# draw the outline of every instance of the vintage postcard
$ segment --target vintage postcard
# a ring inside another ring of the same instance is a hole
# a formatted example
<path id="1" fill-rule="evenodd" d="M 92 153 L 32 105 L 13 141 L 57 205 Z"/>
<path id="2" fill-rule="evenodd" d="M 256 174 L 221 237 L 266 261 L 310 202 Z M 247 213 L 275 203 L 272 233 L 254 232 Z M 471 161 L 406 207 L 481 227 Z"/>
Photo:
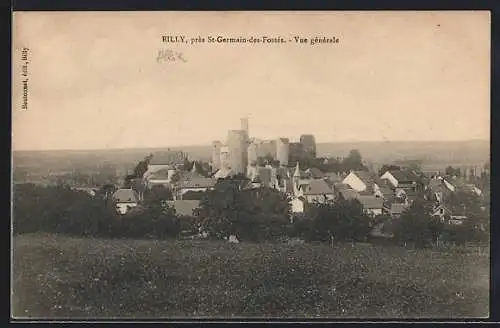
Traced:
<path id="1" fill-rule="evenodd" d="M 490 283 L 490 15 L 488 11 L 164 12 L 13 12 L 12 84 L 12 318 L 62 320 L 114 318 L 174 320 L 179 318 L 249 320 L 253 318 L 307 320 L 315 318 L 342 319 L 427 319 L 489 318 Z"/>

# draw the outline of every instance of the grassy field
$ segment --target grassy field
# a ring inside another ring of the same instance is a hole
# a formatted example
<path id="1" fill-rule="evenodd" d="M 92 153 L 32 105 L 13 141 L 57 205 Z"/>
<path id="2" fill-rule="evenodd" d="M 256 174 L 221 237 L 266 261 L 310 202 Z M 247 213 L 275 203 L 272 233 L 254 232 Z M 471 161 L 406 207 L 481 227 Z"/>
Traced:
<path id="1" fill-rule="evenodd" d="M 342 245 L 331 248 L 325 245 L 230 244 L 204 241 L 158 241 L 82 239 L 51 235 L 25 235 L 14 238 L 13 316 L 36 318 L 134 317 L 176 318 L 185 317 L 274 317 L 311 318 L 322 317 L 345 318 L 420 318 L 487 317 L 489 310 L 489 257 L 470 253 L 449 253 L 426 250 L 412 251 L 401 248 L 366 244 Z"/>

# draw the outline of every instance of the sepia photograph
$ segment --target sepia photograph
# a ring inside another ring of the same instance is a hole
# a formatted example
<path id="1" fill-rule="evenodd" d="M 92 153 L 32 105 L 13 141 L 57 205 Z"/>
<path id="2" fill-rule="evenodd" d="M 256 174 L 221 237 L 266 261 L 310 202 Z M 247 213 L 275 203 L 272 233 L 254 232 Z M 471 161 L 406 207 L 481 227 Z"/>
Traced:
<path id="1" fill-rule="evenodd" d="M 272 320 L 351 319 L 413 320 L 486 319 L 490 316 L 490 69 L 491 19 L 489 11 L 170 11 L 51 11 L 16 11 L 12 17 L 11 318 L 27 320 L 152 319 Z"/>

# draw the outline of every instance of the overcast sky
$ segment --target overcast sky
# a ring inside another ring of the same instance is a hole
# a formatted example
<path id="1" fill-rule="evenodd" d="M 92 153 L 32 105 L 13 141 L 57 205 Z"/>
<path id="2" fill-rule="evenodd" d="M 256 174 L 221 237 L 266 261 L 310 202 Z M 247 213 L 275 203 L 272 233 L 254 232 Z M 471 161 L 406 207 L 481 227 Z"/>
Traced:
<path id="1" fill-rule="evenodd" d="M 385 12 L 287 13 L 89 13 L 52 13 L 33 12 L 15 14 L 13 65 L 20 65 L 22 47 L 29 47 L 28 84 L 28 110 L 21 112 L 22 88 L 20 67 L 13 66 L 13 149 L 77 149 L 151 147 L 209 144 L 213 140 L 226 138 L 228 129 L 239 129 L 239 118 L 244 115 L 250 116 L 250 135 L 259 138 L 289 137 L 294 140 L 304 133 L 314 133 L 318 142 L 388 140 L 446 140 L 489 139 L 490 95 L 490 20 L 488 12 Z M 340 39 L 339 44 L 299 45 L 293 43 L 264 45 L 234 44 L 167 44 L 161 42 L 161 35 L 210 36 L 282 36 L 286 39 L 294 37 L 335 36 Z M 156 62 L 158 51 L 168 49 L 182 53 L 187 62 Z"/>

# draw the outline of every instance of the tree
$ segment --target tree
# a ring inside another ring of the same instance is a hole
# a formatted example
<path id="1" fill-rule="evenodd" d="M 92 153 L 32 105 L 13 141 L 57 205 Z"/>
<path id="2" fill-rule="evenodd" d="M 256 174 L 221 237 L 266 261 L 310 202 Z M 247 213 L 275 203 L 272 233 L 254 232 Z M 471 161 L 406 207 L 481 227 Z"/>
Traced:
<path id="1" fill-rule="evenodd" d="M 203 191 L 188 191 L 182 195 L 182 199 L 185 200 L 200 200 L 202 199 L 205 192 Z"/>
<path id="2" fill-rule="evenodd" d="M 104 184 L 100 189 L 100 193 L 104 199 L 109 199 L 116 190 L 116 189 L 115 185 L 111 184 Z"/>
<path id="3" fill-rule="evenodd" d="M 110 204 L 106 204 L 101 198 L 94 199 L 85 192 L 73 190 L 65 186 L 46 187 L 28 184 L 15 186 L 13 194 L 13 214 L 14 232 L 15 234 L 41 231 L 55 233 L 61 233 L 84 236 L 96 236 L 105 235 L 108 224 L 115 218 L 114 211 Z"/>
<path id="4" fill-rule="evenodd" d="M 451 166 L 447 166 L 445 170 L 445 174 L 449 176 L 461 176 L 460 168 L 455 168 Z"/>
<path id="5" fill-rule="evenodd" d="M 402 243 L 411 243 L 418 247 L 424 247 L 434 242 L 436 242 L 439 236 L 443 231 L 444 227 L 439 218 L 431 216 L 432 204 L 420 198 L 419 198 L 413 202 L 409 209 L 404 211 L 401 216 L 396 227 L 395 236 L 396 240 Z"/>
<path id="6" fill-rule="evenodd" d="M 135 175 L 133 174 L 129 174 L 128 176 L 127 174 L 124 180 L 124 183 L 123 188 L 130 189 L 132 186 L 132 182 L 135 178 Z"/>
<path id="7" fill-rule="evenodd" d="M 343 159 L 342 164 L 342 170 L 345 172 L 349 172 L 350 170 L 357 171 L 365 171 L 368 169 L 363 164 L 361 155 L 359 151 L 355 149 L 351 150 L 348 156 Z"/>
<path id="8" fill-rule="evenodd" d="M 247 189 L 248 179 L 242 176 L 237 176 L 227 179 L 222 179 L 218 182 L 213 190 L 205 193 L 200 203 L 199 216 L 204 219 L 204 229 L 211 232 L 211 236 L 225 237 L 235 233 L 240 240 L 263 240 L 274 239 L 286 233 L 286 227 L 289 221 L 289 205 L 286 195 L 276 190 L 269 188 Z"/>
<path id="9" fill-rule="evenodd" d="M 133 174 L 132 174 L 134 178 L 142 178 L 146 172 L 147 172 L 149 163 L 153 156 L 154 155 L 150 154 L 149 155 L 139 162 L 134 169 Z"/>
<path id="10" fill-rule="evenodd" d="M 483 211 L 481 208 L 481 202 L 480 197 L 473 193 L 465 192 L 460 190 L 451 194 L 449 198 L 448 205 L 453 212 L 466 217 L 463 224 L 455 229 L 456 234 L 460 235 L 461 240 L 465 241 L 468 240 L 472 240 L 485 239 L 485 236 L 489 230 L 490 226 L 490 218 L 489 211 Z"/>
<path id="11" fill-rule="evenodd" d="M 264 156 L 258 156 L 256 162 L 257 166 L 263 167 L 266 165 L 279 166 L 279 164 L 280 162 L 274 158 L 274 156 L 270 153 L 268 153 Z"/>
<path id="12" fill-rule="evenodd" d="M 331 172 L 340 173 L 342 170 L 342 165 L 340 160 L 333 158 L 329 158 L 325 160 L 327 161 L 322 161 L 317 163 L 316 166 L 319 169 L 323 172 Z"/>
<path id="13" fill-rule="evenodd" d="M 145 192 L 144 199 L 144 205 L 147 206 L 155 206 L 161 204 L 165 201 L 172 200 L 173 198 L 172 192 L 171 189 L 167 188 L 162 185 L 154 185 L 153 187 Z"/>
<path id="14" fill-rule="evenodd" d="M 393 171 L 401 170 L 401 167 L 396 165 L 390 164 L 384 164 L 380 169 L 378 172 L 378 176 L 380 176 L 384 174 L 385 172 L 389 171 Z"/>
<path id="15" fill-rule="evenodd" d="M 334 202 L 311 204 L 312 230 L 311 239 L 321 241 L 332 240 L 340 241 L 344 240 L 357 241 L 361 241 L 365 240 L 371 228 L 372 224 L 370 219 L 364 212 L 362 205 L 356 200 L 346 200 L 340 197 Z"/>

